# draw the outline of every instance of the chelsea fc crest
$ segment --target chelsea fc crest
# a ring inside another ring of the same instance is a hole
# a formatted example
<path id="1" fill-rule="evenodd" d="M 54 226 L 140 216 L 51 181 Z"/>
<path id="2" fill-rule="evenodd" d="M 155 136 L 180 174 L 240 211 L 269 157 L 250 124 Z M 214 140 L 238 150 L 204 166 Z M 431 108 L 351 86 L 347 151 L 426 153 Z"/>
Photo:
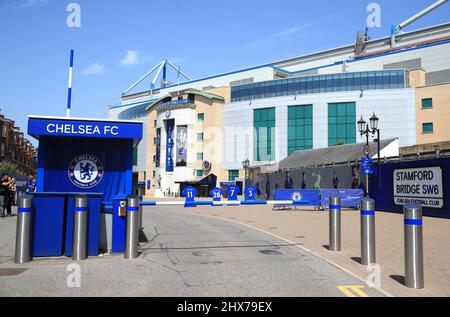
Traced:
<path id="1" fill-rule="evenodd" d="M 299 201 L 303 199 L 303 198 L 300 192 L 294 192 L 292 196 L 292 200 L 295 201 Z"/>
<path id="2" fill-rule="evenodd" d="M 92 155 L 86 154 L 84 155 L 80 155 L 74 158 L 71 162 L 68 168 L 68 175 L 71 182 L 76 186 L 83 189 L 89 189 L 94 187 L 100 183 L 104 175 L 104 170 L 102 162 L 96 157 Z"/>

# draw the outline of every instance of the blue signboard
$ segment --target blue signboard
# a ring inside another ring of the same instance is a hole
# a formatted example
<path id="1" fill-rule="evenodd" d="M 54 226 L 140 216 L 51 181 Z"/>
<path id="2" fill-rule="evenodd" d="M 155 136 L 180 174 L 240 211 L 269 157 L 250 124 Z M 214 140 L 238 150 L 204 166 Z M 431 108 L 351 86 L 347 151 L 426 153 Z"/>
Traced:
<path id="1" fill-rule="evenodd" d="M 171 106 L 176 105 L 180 105 L 189 104 L 193 103 L 191 99 L 183 99 L 179 100 L 175 100 L 167 102 L 161 103 L 160 102 L 159 107 Z"/>
<path id="2" fill-rule="evenodd" d="M 294 190 L 296 189 L 288 190 L 278 190 L 280 189 L 276 190 L 275 189 L 274 200 L 281 200 L 304 201 L 308 201 L 308 206 L 320 206 L 321 202 L 320 197 L 320 191 L 318 190 Z"/>
<path id="3" fill-rule="evenodd" d="M 142 128 L 142 124 L 138 123 L 113 122 L 99 121 L 80 121 L 74 120 L 30 118 L 28 122 L 28 134 L 36 137 L 41 136 L 70 137 L 112 138 L 121 139 L 141 139 L 143 131 Z"/>
<path id="4" fill-rule="evenodd" d="M 364 174 L 369 174 L 369 175 L 373 174 L 374 170 L 373 169 L 373 159 L 370 157 L 366 157 L 361 159 L 361 173 Z"/>
<path id="5" fill-rule="evenodd" d="M 94 140 L 89 141 L 85 140 L 79 142 L 66 138 L 41 138 L 39 145 L 39 153 L 37 187 L 37 192 L 85 192 L 104 193 L 104 202 L 111 202 L 113 197 L 119 193 L 132 194 L 132 151 L 132 140 L 126 140 L 112 139 L 107 142 L 98 142 Z"/>
<path id="6" fill-rule="evenodd" d="M 256 200 L 257 194 L 257 189 L 255 187 L 251 186 L 245 188 L 244 193 L 246 197 L 246 200 Z"/>
<path id="7" fill-rule="evenodd" d="M 171 120 L 167 120 L 167 125 L 166 152 L 166 172 L 173 172 L 174 170 L 173 147 L 174 149 L 174 121 L 173 119 Z"/>

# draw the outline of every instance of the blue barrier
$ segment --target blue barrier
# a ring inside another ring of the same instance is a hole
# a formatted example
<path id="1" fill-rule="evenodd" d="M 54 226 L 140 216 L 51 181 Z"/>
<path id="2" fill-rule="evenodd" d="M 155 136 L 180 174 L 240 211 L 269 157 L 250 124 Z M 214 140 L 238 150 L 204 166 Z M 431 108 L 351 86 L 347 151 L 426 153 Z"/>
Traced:
<path id="1" fill-rule="evenodd" d="M 329 197 L 337 196 L 341 197 L 341 207 L 353 207 L 355 208 L 360 206 L 361 200 L 364 196 L 363 190 L 357 189 L 344 189 L 340 190 L 339 189 L 335 190 L 321 190 L 320 193 L 322 205 L 324 206 L 328 205 Z"/>
<path id="2" fill-rule="evenodd" d="M 208 206 L 245 205 L 270 205 L 303 206 L 307 206 L 311 203 L 307 200 L 295 200 L 297 201 L 289 200 L 277 200 L 271 201 L 259 200 L 246 200 L 242 201 L 236 200 L 211 201 L 207 200 L 195 201 L 184 201 L 180 200 L 178 201 L 154 201 L 140 202 L 139 205 L 142 206 L 182 206 L 189 207 L 204 206 Z"/>

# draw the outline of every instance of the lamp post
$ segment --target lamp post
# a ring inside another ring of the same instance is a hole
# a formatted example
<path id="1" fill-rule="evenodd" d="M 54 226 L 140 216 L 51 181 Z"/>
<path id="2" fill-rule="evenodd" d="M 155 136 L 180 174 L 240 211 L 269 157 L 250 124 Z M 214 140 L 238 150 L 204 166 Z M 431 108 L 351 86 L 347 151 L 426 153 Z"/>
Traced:
<path id="1" fill-rule="evenodd" d="M 242 165 L 245 171 L 245 180 L 246 182 L 249 177 L 248 172 L 248 171 L 250 167 L 250 162 L 247 158 L 246 160 L 242 162 Z"/>
<path id="2" fill-rule="evenodd" d="M 362 116 L 360 120 L 357 122 L 358 126 L 358 130 L 360 133 L 361 137 L 366 136 L 366 143 L 364 147 L 364 153 L 368 159 L 370 154 L 369 135 L 376 135 L 377 139 L 373 141 L 377 141 L 377 152 L 378 172 L 380 168 L 380 130 L 378 127 L 379 118 L 375 114 L 369 119 L 370 123 L 370 128 L 369 126 Z M 366 194 L 369 195 L 369 176 L 366 172 Z M 377 178 L 380 180 L 380 177 Z"/>

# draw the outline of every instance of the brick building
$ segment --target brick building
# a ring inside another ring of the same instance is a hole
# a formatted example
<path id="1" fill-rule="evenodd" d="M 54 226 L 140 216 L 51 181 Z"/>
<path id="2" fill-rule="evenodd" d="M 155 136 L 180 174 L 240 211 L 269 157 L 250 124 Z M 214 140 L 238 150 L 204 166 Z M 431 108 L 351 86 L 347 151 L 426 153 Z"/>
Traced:
<path id="1" fill-rule="evenodd" d="M 15 121 L 7 118 L 2 114 L 0 114 L 0 161 L 7 161 L 16 165 L 20 171 L 26 175 L 31 173 L 34 174 L 36 170 L 36 162 L 37 152 L 31 142 L 24 137 L 24 133 L 20 131 L 20 128 L 15 126 Z"/>

